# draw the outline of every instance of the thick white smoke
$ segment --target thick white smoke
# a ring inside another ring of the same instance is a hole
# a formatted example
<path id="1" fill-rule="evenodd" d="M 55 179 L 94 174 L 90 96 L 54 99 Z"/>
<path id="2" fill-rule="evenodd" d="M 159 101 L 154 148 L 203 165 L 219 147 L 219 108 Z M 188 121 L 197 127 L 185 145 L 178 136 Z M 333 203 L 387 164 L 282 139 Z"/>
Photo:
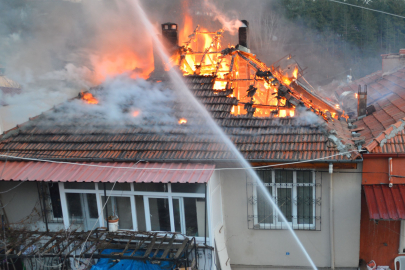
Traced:
<path id="1" fill-rule="evenodd" d="M 246 26 L 237 18 L 237 14 L 234 10 L 232 13 L 234 18 L 232 18 L 222 12 L 218 9 L 216 5 L 215 5 L 209 0 L 204 0 L 204 3 L 207 8 L 213 13 L 214 13 L 214 19 L 219 21 L 221 23 L 223 30 L 228 31 L 231 35 L 235 35 L 238 31 L 239 27 Z"/>

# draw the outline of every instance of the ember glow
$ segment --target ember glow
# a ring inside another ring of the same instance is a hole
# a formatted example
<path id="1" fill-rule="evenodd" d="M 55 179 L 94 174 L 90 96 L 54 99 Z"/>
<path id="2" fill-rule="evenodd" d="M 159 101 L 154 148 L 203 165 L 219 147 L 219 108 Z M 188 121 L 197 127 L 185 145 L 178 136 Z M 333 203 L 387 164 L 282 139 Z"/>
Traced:
<path id="1" fill-rule="evenodd" d="M 138 110 L 133 110 L 131 114 L 133 118 L 134 117 L 138 117 L 140 115 L 140 111 Z"/>
<path id="2" fill-rule="evenodd" d="M 90 93 L 82 93 L 82 99 L 86 101 L 89 104 L 98 104 L 98 100 Z"/>
<path id="3" fill-rule="evenodd" d="M 181 124 L 186 124 L 187 123 L 187 119 L 183 118 L 179 119 L 178 123 Z"/>
<path id="4" fill-rule="evenodd" d="M 232 89 L 233 93 L 228 97 L 234 97 L 240 102 L 231 109 L 232 115 L 246 115 L 256 117 L 293 117 L 295 113 L 295 105 L 286 100 L 287 94 L 317 114 L 323 116 L 326 120 L 332 116 L 336 119 L 342 115 L 341 109 L 333 104 L 328 104 L 322 99 L 317 99 L 317 104 L 313 104 L 312 97 L 299 94 L 290 88 L 299 87 L 304 91 L 297 81 L 301 71 L 298 65 L 290 55 L 280 60 L 285 61 L 285 66 L 278 62 L 269 67 L 244 48 L 229 46 L 222 46 L 222 41 L 224 30 L 211 31 L 198 26 L 188 36 L 183 29 L 180 35 L 181 47 L 177 53 L 171 57 L 171 61 L 174 65 L 178 65 L 184 75 L 196 75 L 211 76 L 215 79 L 213 89 L 217 91 L 224 91 Z M 186 16 L 184 20 L 184 29 L 191 29 L 192 19 Z M 327 115 L 326 110 L 332 112 Z"/>

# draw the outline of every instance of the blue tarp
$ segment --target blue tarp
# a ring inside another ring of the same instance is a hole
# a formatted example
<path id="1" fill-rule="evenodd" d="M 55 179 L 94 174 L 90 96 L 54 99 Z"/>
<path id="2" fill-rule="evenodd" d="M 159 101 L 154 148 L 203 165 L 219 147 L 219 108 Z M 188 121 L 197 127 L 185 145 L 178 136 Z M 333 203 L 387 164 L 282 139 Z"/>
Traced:
<path id="1" fill-rule="evenodd" d="M 172 263 L 167 261 L 163 261 L 159 264 L 153 264 L 149 261 L 145 260 L 146 261 L 140 260 L 122 260 L 118 261 L 115 259 L 100 258 L 96 265 L 92 266 L 91 270 L 105 270 L 109 269 L 114 270 L 135 270 L 133 269 L 142 270 L 153 270 L 172 269 L 173 267 Z M 108 254 L 122 252 L 124 249 L 106 249 L 101 252 L 101 254 Z M 145 252 L 145 250 L 138 250 L 135 254 L 141 257 Z M 128 250 L 124 255 L 129 256 L 133 250 Z M 156 257 L 161 257 L 163 251 L 160 251 Z M 153 256 L 153 252 L 150 256 Z"/>

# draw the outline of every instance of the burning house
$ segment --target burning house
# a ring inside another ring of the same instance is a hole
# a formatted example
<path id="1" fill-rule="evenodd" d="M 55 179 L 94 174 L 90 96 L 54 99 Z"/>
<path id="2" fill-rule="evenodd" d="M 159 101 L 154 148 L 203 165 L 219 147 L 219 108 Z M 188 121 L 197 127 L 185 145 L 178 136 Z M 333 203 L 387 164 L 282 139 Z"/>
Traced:
<path id="1" fill-rule="evenodd" d="M 155 70 L 141 87 L 149 90 L 137 96 L 132 93 L 121 98 L 118 109 L 125 118 L 109 121 L 106 115 L 111 107 L 101 107 L 112 99 L 106 89 L 119 86 L 113 83 L 93 89 L 4 133 L 0 138 L 0 168 L 1 206 L 10 237 L 2 238 L 8 247 L 0 255 L 5 258 L 29 260 L 38 256 L 52 258 L 59 264 L 76 261 L 90 265 L 107 258 L 109 263 L 118 264 L 117 259 L 144 260 L 158 264 L 167 261 L 179 267 L 238 269 L 309 266 L 305 256 L 286 228 L 287 224 L 267 200 L 255 181 L 241 168 L 238 158 L 212 129 L 207 120 L 188 102 L 168 79 L 166 71 L 170 65 L 155 58 Z M 253 166 L 288 223 L 294 230 L 316 265 L 322 267 L 354 268 L 358 265 L 360 222 L 361 156 L 359 151 L 362 142 L 353 124 L 347 122 L 347 116 L 339 105 L 309 90 L 300 80 L 301 68 L 288 55 L 269 67 L 249 51 L 249 23 L 241 21 L 237 46 L 222 46 L 223 30 L 209 31 L 197 26 L 182 44 L 178 44 L 178 26 L 173 23 L 162 24 L 162 36 L 169 52 L 171 64 L 181 72 L 185 83 L 193 95 L 206 109 L 247 161 Z M 152 90 L 154 95 L 162 92 L 169 85 L 170 93 L 150 112 L 142 108 Z M 62 230 L 73 233 L 56 233 Z"/>
<path id="2" fill-rule="evenodd" d="M 3 121 L 5 121 L 6 110 L 4 108 L 5 105 L 7 105 L 5 101 L 4 100 L 3 96 L 8 95 L 12 95 L 19 94 L 21 91 L 21 86 L 16 82 L 12 80 L 5 75 L 5 69 L 0 63 L 0 132 L 1 134 L 5 130 Z"/>

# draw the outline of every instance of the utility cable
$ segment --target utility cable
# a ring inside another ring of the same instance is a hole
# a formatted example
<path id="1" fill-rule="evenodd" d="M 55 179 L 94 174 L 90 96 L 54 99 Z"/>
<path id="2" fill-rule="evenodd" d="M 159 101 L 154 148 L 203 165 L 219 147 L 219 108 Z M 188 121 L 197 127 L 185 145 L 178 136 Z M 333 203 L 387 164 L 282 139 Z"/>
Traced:
<path id="1" fill-rule="evenodd" d="M 96 167 L 100 168 L 121 169 L 144 170 L 152 170 L 175 171 L 209 171 L 214 170 L 214 171 L 237 170 L 260 169 L 281 166 L 294 164 L 298 164 L 311 162 L 318 161 L 338 156 L 341 156 L 349 154 L 353 152 L 366 152 L 366 150 L 353 150 L 349 151 L 336 154 L 332 155 L 314 159 L 296 161 L 296 162 L 281 163 L 277 164 L 269 165 L 245 167 L 223 168 L 206 169 L 202 168 L 201 169 L 197 168 L 189 169 L 183 168 L 185 169 L 179 168 L 148 168 L 142 167 L 144 168 L 132 167 L 117 167 L 105 165 L 98 165 L 82 163 L 77 163 L 60 161 L 56 161 L 43 159 L 29 158 L 17 157 L 5 155 L 0 155 L 0 157 L 5 157 L 24 160 L 44 162 L 60 164 L 67 164 L 79 166 Z M 135 164 L 137 164 L 144 160 L 140 160 Z"/>
<path id="2" fill-rule="evenodd" d="M 352 4 L 347 3 L 335 0 L 328 0 L 328 1 L 340 4 L 342 4 L 355 7 L 372 11 L 380 13 L 397 17 L 405 19 L 405 16 L 403 16 L 391 13 L 386 12 L 379 10 L 369 8 Z"/>
<path id="3" fill-rule="evenodd" d="M 0 192 L 0 194 L 3 194 L 8 192 L 11 191 L 19 186 L 24 183 L 26 182 L 24 181 L 23 181 L 14 187 L 6 191 L 2 192 Z"/>

